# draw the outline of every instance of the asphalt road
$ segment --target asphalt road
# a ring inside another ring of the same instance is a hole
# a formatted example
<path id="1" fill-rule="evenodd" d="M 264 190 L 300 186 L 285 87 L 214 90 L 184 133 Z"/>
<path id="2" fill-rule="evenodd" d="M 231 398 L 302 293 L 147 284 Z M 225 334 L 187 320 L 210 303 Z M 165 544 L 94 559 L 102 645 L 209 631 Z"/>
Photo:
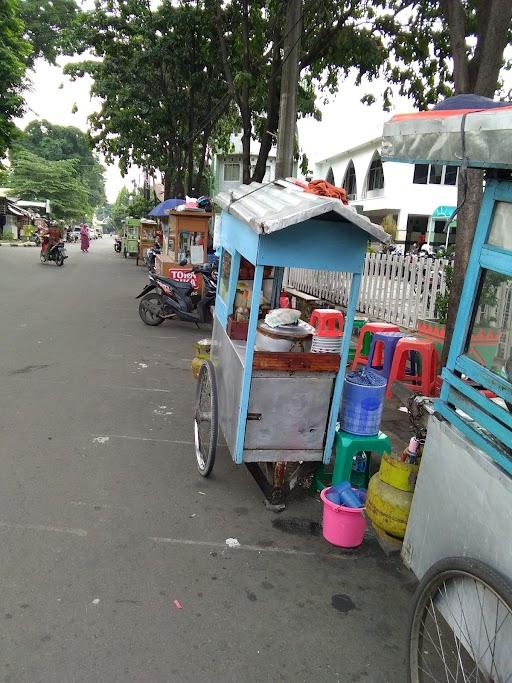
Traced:
<path id="1" fill-rule="evenodd" d="M 154 329 L 141 324 L 134 298 L 146 281 L 144 270 L 114 252 L 112 238 L 92 241 L 90 254 L 81 254 L 78 245 L 70 245 L 65 267 L 39 263 L 37 248 L 0 248 L 1 333 L 0 338 L 0 603 L 0 682 L 255 681 L 405 681 L 406 617 L 410 600 L 409 578 L 397 559 L 388 561 L 370 538 L 355 553 L 332 550 L 318 532 L 322 506 L 310 497 L 298 496 L 280 516 L 264 510 L 261 493 L 245 468 L 233 466 L 225 452 L 220 454 L 213 476 L 206 481 L 196 473 L 192 442 L 191 411 L 195 386 L 190 370 L 194 341 L 208 334 L 184 323 L 168 322 Z M 229 549 L 224 541 L 236 537 L 242 547 Z"/>

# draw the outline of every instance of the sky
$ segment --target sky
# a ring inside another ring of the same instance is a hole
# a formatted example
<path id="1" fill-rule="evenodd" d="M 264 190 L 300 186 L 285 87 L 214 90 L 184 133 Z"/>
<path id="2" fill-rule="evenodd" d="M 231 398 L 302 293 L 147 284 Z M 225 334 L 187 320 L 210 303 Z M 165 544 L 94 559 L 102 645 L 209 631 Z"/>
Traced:
<path id="1" fill-rule="evenodd" d="M 393 104 L 393 112 L 382 112 L 380 96 L 385 86 L 381 81 L 356 87 L 353 80 L 348 79 L 340 84 L 339 95 L 330 98 L 330 102 L 319 106 L 322 112 L 322 121 L 318 122 L 311 118 L 299 120 L 298 126 L 300 146 L 309 158 L 311 171 L 315 162 L 381 135 L 383 123 L 397 111 L 411 111 L 413 107 L 405 98 L 396 98 Z M 45 119 L 54 124 L 75 126 L 87 131 L 87 117 L 100 107 L 100 101 L 90 96 L 91 79 L 86 76 L 73 82 L 62 73 L 62 65 L 74 60 L 68 57 L 60 59 L 57 66 L 52 66 L 41 59 L 37 60 L 33 71 L 28 73 L 32 85 L 26 93 L 26 111 L 23 117 L 17 121 L 17 125 L 23 128 L 33 119 Z M 131 168 L 128 175 L 122 178 L 117 165 L 105 165 L 106 194 L 109 202 L 113 202 L 122 186 L 132 187 L 132 181 L 142 184 L 142 174 L 138 168 Z M 377 102 L 370 106 L 361 104 L 360 100 L 369 90 L 375 95 Z M 78 110 L 73 113 L 74 104 Z"/>

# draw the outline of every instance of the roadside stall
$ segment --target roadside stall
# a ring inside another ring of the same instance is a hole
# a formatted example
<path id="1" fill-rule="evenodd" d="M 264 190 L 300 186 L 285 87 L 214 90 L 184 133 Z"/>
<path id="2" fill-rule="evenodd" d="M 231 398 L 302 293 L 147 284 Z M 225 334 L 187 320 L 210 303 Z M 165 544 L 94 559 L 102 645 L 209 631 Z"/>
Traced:
<path id="1" fill-rule="evenodd" d="M 156 257 L 155 267 L 157 274 L 163 275 L 175 280 L 185 282 L 192 282 L 195 287 L 199 285 L 192 271 L 193 267 L 208 262 L 207 251 L 211 213 L 200 210 L 188 210 L 184 211 L 169 211 L 168 222 L 164 224 L 162 254 Z M 182 264 L 186 261 L 186 265 Z"/>
<path id="2" fill-rule="evenodd" d="M 339 352 L 311 353 L 311 327 L 300 320 L 286 331 L 271 329 L 264 319 L 266 310 L 278 308 L 285 266 L 352 273 L 350 297 L 345 319 L 345 330 L 352 328 L 368 240 L 386 242 L 390 239 L 383 230 L 336 199 L 310 194 L 291 182 L 282 180 L 266 186 L 255 183 L 218 195 L 216 202 L 222 209 L 220 224 L 221 251 L 210 359 L 202 365 L 199 375 L 194 424 L 198 470 L 204 476 L 209 475 L 214 464 L 219 428 L 223 434 L 233 461 L 247 466 L 264 491 L 269 505 L 282 507 L 287 492 L 303 470 L 316 462 L 328 463 L 331 455 L 352 334 L 344 334 Z M 251 284 L 242 293 L 242 301 L 235 300 L 240 293 L 240 281 Z M 270 292 L 265 284 L 271 281 Z"/>
<path id="3" fill-rule="evenodd" d="M 446 101 L 442 110 L 396 117 L 384 126 L 383 158 L 391 161 L 459 165 L 459 183 L 463 187 L 466 168 L 484 169 L 485 190 L 447 362 L 443 370 L 441 392 L 429 420 L 425 445 L 402 551 L 405 562 L 421 580 L 412 624 L 410 656 L 411 680 L 467 680 L 512 681 L 510 650 L 512 635 L 512 363 L 512 109 L 479 97 L 472 108 L 469 95 Z M 481 317 L 490 313 L 500 319 L 498 352 L 487 362 L 470 354 L 473 335 Z M 489 311 L 489 287 L 493 287 L 493 305 Z"/>
<path id="4" fill-rule="evenodd" d="M 139 261 L 143 263 L 144 261 L 144 254 L 145 250 L 154 246 L 160 231 L 159 232 L 158 222 L 143 218 L 140 220 L 138 253 L 136 263 L 139 264 Z"/>
<path id="5" fill-rule="evenodd" d="M 126 259 L 128 256 L 137 258 L 139 253 L 139 241 L 140 219 L 132 218 L 126 218 L 123 227 L 122 247 L 121 250 Z"/>

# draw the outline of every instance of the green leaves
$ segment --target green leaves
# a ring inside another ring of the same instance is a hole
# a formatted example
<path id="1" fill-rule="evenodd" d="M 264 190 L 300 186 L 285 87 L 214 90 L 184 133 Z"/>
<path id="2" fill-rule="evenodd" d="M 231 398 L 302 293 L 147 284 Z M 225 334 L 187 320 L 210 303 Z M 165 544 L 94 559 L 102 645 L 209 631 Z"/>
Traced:
<path id="1" fill-rule="evenodd" d="M 17 0 L 2 0 L 0 7 L 0 164 L 16 132 L 12 119 L 22 114 L 23 108 L 23 98 L 22 93 L 25 86 L 24 77 L 26 68 L 31 52 L 31 45 L 23 36 L 24 27 L 22 22 L 19 18 L 19 6 Z"/>
<path id="2" fill-rule="evenodd" d="M 87 192 L 80 178 L 78 171 L 79 160 L 74 159 L 55 161 L 49 161 L 25 149 L 19 149 L 11 155 L 12 170 L 9 179 L 9 186 L 13 188 L 15 194 L 21 198 L 42 201 L 49 199 L 51 203 L 52 214 L 58 218 L 70 220 L 79 220 L 84 218 L 90 213 Z"/>

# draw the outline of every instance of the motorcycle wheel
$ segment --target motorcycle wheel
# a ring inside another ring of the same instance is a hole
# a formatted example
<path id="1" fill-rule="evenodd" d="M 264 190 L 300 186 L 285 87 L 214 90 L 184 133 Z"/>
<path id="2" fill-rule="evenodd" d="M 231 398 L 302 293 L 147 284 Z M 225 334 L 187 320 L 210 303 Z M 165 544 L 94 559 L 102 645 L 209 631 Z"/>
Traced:
<path id="1" fill-rule="evenodd" d="M 64 259 L 63 255 L 58 255 L 56 258 L 56 265 L 59 266 L 63 266 L 64 264 Z"/>
<path id="2" fill-rule="evenodd" d="M 149 293 L 141 298 L 139 305 L 139 313 L 140 317 L 145 324 L 152 326 L 156 326 L 162 324 L 164 320 L 155 310 L 156 307 L 161 308 L 160 299 L 158 295 L 154 293 Z"/>
<path id="3" fill-rule="evenodd" d="M 46 263 L 47 260 L 44 254 L 40 254 L 40 259 L 41 263 Z"/>

